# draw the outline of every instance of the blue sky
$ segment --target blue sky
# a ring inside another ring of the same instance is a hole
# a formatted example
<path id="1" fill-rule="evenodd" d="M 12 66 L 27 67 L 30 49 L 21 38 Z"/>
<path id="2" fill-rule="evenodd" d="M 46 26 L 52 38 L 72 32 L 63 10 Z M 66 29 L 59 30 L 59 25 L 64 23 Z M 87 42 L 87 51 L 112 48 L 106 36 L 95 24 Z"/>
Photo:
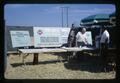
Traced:
<path id="1" fill-rule="evenodd" d="M 77 25 L 81 24 L 80 23 L 80 20 L 90 15 L 99 14 L 111 14 L 111 13 L 116 11 L 115 8 L 115 6 L 111 4 L 7 4 L 6 6 L 5 4 L 4 11 L 4 18 L 6 21 L 6 25 L 15 26 L 36 26 L 43 27 L 41 26 L 48 27 L 60 27 L 62 26 L 61 7 L 69 7 L 68 12 L 68 22 L 69 28 L 73 22 L 74 23 Z M 63 15 L 64 19 L 63 17 L 63 22 L 64 24 L 62 25 L 66 26 L 66 10 L 64 9 Z"/>

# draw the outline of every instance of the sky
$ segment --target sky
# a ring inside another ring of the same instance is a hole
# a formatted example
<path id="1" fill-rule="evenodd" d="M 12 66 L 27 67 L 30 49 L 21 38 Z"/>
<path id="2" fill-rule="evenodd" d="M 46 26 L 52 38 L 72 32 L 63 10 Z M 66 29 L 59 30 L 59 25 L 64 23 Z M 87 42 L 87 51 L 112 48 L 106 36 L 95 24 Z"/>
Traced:
<path id="1" fill-rule="evenodd" d="M 11 26 L 29 26 L 46 27 L 62 27 L 62 7 L 69 7 L 68 10 L 68 27 L 71 27 L 71 24 L 74 23 L 75 23 L 76 26 L 79 26 L 81 19 L 82 19 L 88 16 L 98 14 L 110 14 L 116 11 L 115 5 L 111 4 L 6 4 L 4 7 L 4 14 L 5 24 Z M 67 9 L 63 8 L 63 26 L 66 27 L 67 25 L 67 17 L 66 10 Z"/>

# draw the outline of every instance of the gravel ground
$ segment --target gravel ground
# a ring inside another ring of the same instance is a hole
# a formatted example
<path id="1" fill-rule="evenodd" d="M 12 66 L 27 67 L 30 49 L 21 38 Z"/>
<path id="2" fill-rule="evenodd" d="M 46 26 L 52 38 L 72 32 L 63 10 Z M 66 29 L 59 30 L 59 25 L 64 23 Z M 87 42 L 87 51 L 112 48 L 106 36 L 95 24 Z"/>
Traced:
<path id="1" fill-rule="evenodd" d="M 69 62 L 65 61 L 64 62 L 60 62 L 58 59 L 58 56 L 54 54 L 39 54 L 39 64 L 37 65 L 32 65 L 33 57 L 33 55 L 31 54 L 24 60 L 26 61 L 26 65 L 23 65 L 22 60 L 22 58 L 20 56 L 16 55 L 11 55 L 7 57 L 7 68 L 5 74 L 5 78 L 8 79 L 114 79 L 115 77 L 116 72 L 115 74 L 115 72 L 111 71 L 104 73 L 106 72 L 101 71 L 101 67 L 97 64 L 95 64 L 88 62 L 84 62 L 86 61 L 81 62 L 73 60 Z"/>

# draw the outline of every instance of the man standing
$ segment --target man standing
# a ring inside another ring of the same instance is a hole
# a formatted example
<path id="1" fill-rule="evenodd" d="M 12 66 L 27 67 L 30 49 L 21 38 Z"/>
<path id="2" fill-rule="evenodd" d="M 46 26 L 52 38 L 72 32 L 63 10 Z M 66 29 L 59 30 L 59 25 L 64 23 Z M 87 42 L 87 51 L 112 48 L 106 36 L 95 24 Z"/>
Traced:
<path id="1" fill-rule="evenodd" d="M 105 27 L 103 27 L 102 30 L 101 41 L 100 39 L 101 47 L 101 55 L 103 66 L 105 69 L 106 70 L 107 63 L 108 49 L 108 45 L 110 41 L 110 37 L 109 33 Z"/>
<path id="2" fill-rule="evenodd" d="M 68 47 L 74 47 L 75 45 L 75 28 L 73 23 L 72 26 L 72 27 L 69 34 L 68 41 Z"/>
<path id="3" fill-rule="evenodd" d="M 88 43 L 87 39 L 86 34 L 85 35 L 86 30 L 87 29 L 83 28 L 80 30 L 79 31 L 76 36 L 76 47 L 82 47 L 88 45 Z M 85 60 L 84 53 L 82 52 L 77 52 L 76 55 L 78 60 L 82 61 Z"/>
<path id="4" fill-rule="evenodd" d="M 76 45 L 77 47 L 86 46 L 88 43 L 87 39 L 86 34 L 85 35 L 86 29 L 84 28 L 82 28 L 81 32 L 78 32 L 76 36 Z"/>
<path id="5" fill-rule="evenodd" d="M 75 38 L 76 32 L 74 24 L 73 23 L 68 37 L 68 47 L 75 47 Z M 73 56 L 77 53 L 73 52 L 69 52 L 68 56 L 69 54 L 68 59 L 69 61 L 71 55 L 72 56 Z"/>

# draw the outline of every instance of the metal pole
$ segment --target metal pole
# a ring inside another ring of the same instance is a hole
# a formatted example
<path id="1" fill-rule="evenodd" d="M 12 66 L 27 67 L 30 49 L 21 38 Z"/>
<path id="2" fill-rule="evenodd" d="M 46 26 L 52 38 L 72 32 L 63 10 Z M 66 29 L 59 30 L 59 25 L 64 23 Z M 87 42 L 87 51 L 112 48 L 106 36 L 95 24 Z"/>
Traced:
<path id="1" fill-rule="evenodd" d="M 67 25 L 66 25 L 68 28 L 68 8 L 70 7 L 63 7 L 66 8 L 66 21 Z"/>
<path id="2" fill-rule="evenodd" d="M 67 28 L 68 26 L 68 7 L 66 7 L 67 11 L 66 13 L 67 15 Z"/>
<path id="3" fill-rule="evenodd" d="M 62 28 L 63 26 L 63 9 L 66 8 L 66 24 L 67 22 L 66 26 L 68 27 L 68 8 L 70 7 L 62 7 Z"/>
<path id="4" fill-rule="evenodd" d="M 61 15 L 62 13 L 61 17 L 62 15 L 62 28 L 63 26 L 63 8 L 62 6 L 62 10 Z"/>

